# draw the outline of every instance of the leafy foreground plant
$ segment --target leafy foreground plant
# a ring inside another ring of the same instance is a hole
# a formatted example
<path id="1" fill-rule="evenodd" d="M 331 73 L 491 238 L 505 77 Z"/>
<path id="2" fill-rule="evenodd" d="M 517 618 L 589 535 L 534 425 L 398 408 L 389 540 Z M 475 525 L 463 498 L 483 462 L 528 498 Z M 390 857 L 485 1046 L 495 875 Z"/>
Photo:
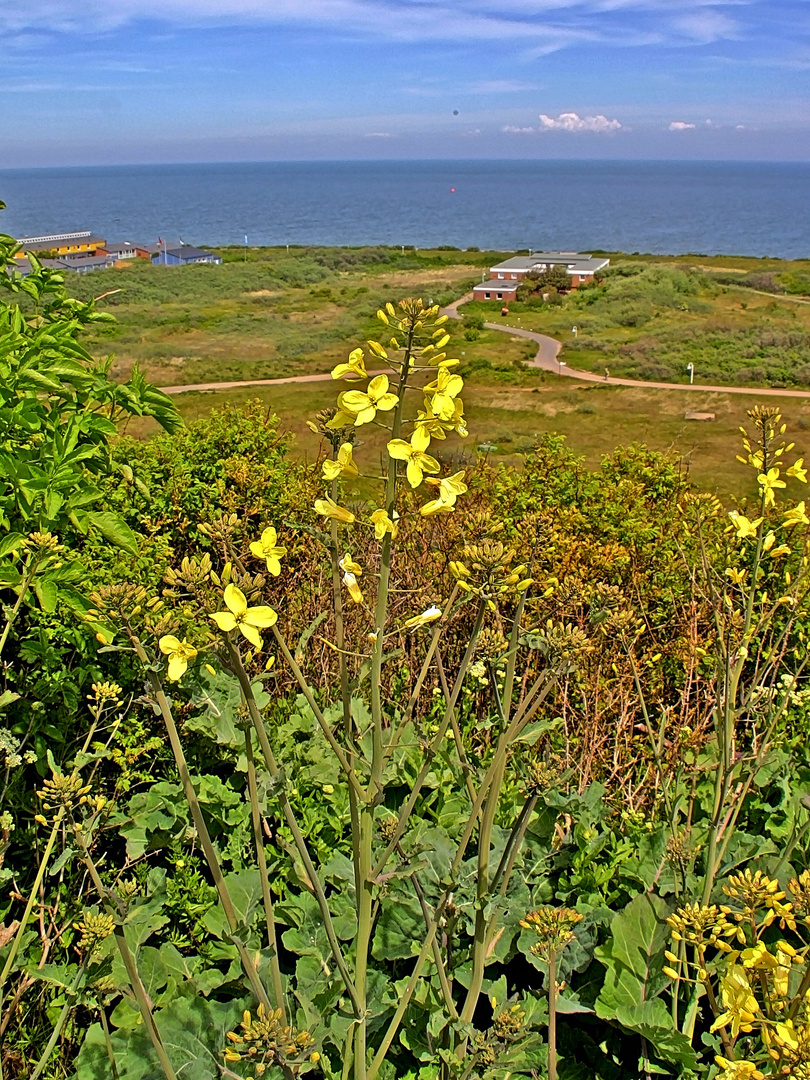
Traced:
<path id="1" fill-rule="evenodd" d="M 60 964 L 31 949 L 23 978 L 51 987 L 50 1028 L 31 1072 L 42 1075 L 70 1023 L 90 1025 L 76 1064 L 78 1080 L 321 1075 L 349 1080 L 493 1080 L 514 1077 L 615 1080 L 626 1075 L 765 1075 L 765 1034 L 748 1018 L 768 1009 L 760 981 L 745 997 L 710 950 L 692 968 L 691 939 L 669 941 L 695 910 L 711 941 L 728 941 L 702 910 L 717 908 L 750 862 L 774 902 L 744 944 L 766 946 L 778 968 L 789 947 L 802 959 L 803 941 L 785 936 L 777 949 L 773 919 L 793 917 L 775 881 L 802 878 L 810 775 L 792 763 L 779 734 L 806 714 L 807 517 L 803 502 L 784 509 L 776 500 L 786 481 L 805 482 L 801 460 L 784 469 L 779 414 L 755 409 L 747 451 L 760 494 L 757 512 L 724 514 L 716 499 L 684 492 L 678 512 L 692 544 L 680 553 L 695 633 L 673 678 L 661 677 L 643 600 L 631 611 L 616 588 L 577 623 L 552 618 L 548 607 L 577 583 L 549 566 L 535 591 L 524 559 L 501 541 L 507 528 L 485 511 L 461 517 L 470 476 L 440 463 L 442 439 L 465 431 L 458 376 L 439 312 L 412 301 L 379 313 L 392 342 L 368 347 L 391 374 L 369 376 L 359 348 L 332 375 L 360 380 L 315 425 L 331 446 L 315 511 L 323 526 L 228 515 L 200 525 L 200 547 L 168 572 L 162 597 L 126 580 L 96 589 L 88 616 L 121 667 L 130 660 L 146 679 L 133 687 L 164 728 L 175 769 L 126 801 L 109 791 L 110 743 L 89 735 L 83 750 L 42 784 L 40 824 L 52 831 L 30 901 L 31 907 L 60 841 L 57 874 L 73 866 L 78 887 Z M 631 748 L 648 789 L 647 813 L 619 813 L 601 785 L 571 791 L 576 749 L 557 714 L 600 689 L 598 672 L 577 676 L 595 650 L 588 636 L 610 632 L 643 719 Z M 332 584 L 321 611 L 296 642 L 285 640 L 273 602 L 289 572 L 292 529 L 317 543 Z M 389 433 L 378 501 L 365 508 L 348 505 L 343 482 L 359 474 L 362 427 L 382 423 Z M 124 724 L 120 687 L 97 683 L 90 711 Z M 769 1061 L 799 1068 L 801 1005 L 791 1027 L 772 1034 L 797 1046 Z M 439 550 L 447 568 L 421 588 L 412 567 Z M 298 686 L 295 703 L 269 691 L 282 664 Z M 792 1003 L 806 992 L 791 982 L 780 999 Z M 435 543 L 429 556 L 418 547 L 428 529 Z"/>
<path id="2" fill-rule="evenodd" d="M 543 726 L 529 728 L 556 678 L 553 665 L 526 685 L 516 669 L 527 572 L 501 544 L 489 539 L 450 564 L 457 583 L 447 598 L 394 624 L 389 612 L 396 581 L 398 523 L 406 512 L 428 517 L 450 513 L 467 490 L 463 470 L 446 477 L 428 448 L 454 431 L 466 435 L 460 393 L 464 383 L 444 351 L 449 339 L 437 310 L 411 300 L 377 314 L 392 335 L 389 346 L 369 341 L 370 351 L 391 370 L 339 395 L 336 409 L 318 421 L 335 454 L 322 464 L 327 490 L 314 506 L 329 532 L 312 531 L 331 559 L 335 639 L 324 643 L 340 657 L 335 701 L 319 701 L 277 626 L 277 612 L 263 601 L 268 575 L 278 576 L 285 551 L 270 523 L 253 542 L 238 544 L 234 519 L 214 523 L 208 531 L 228 559 L 216 570 L 210 557 L 187 559 L 170 577 L 172 609 L 127 586 L 97 593 L 93 615 L 125 638 L 145 668 L 152 701 L 163 717 L 196 835 L 218 895 L 223 918 L 222 938 L 234 952 L 259 1012 L 230 1033 L 225 1061 L 242 1075 L 322 1073 L 367 1080 L 389 1075 L 397 1057 L 425 1062 L 424 1077 L 492 1075 L 540 1066 L 546 1052 L 536 1032 L 545 1007 L 537 996 L 506 1002 L 505 987 L 488 984 L 485 969 L 512 944 L 531 899 L 520 872 L 520 851 L 538 794 L 530 787 L 517 800 L 514 781 L 510 784 L 511 822 L 505 827 L 501 803 L 508 760 L 522 740 L 537 741 Z M 221 866 L 186 758 L 176 719 L 155 658 L 155 642 L 168 660 L 168 679 L 176 682 L 206 653 L 212 679 L 236 679 L 242 700 L 233 722 L 242 728 L 256 867 L 249 877 L 265 916 L 261 937 Z M 345 849 L 319 865 L 290 801 L 291 786 L 265 720 L 260 656 L 267 632 L 297 680 L 303 700 L 338 766 L 349 819 Z M 469 762 L 459 725 L 459 700 L 488 615 L 507 628 L 481 657 L 482 670 L 501 673 L 491 683 L 497 726 L 486 761 Z M 352 454 L 357 431 L 365 424 L 387 422 L 390 432 L 379 506 L 360 516 L 340 503 L 341 478 L 359 474 Z M 400 656 L 396 643 L 411 634 L 424 635 L 421 667 L 402 702 L 383 699 L 383 666 Z M 279 840 L 295 864 L 295 886 L 278 905 L 271 886 L 263 821 L 268 814 L 278 820 Z M 142 1011 L 157 1062 L 168 1078 L 178 1073 L 164 1031 L 170 1010 Z M 420 814 L 433 797 L 438 773 L 453 777 L 462 792 L 440 826 Z M 452 679 L 443 661 L 442 630 L 454 618 L 466 619 L 469 629 L 465 652 Z M 312 944 L 302 949 L 291 930 L 283 935 L 286 948 L 299 954 L 294 974 L 281 970 L 278 922 L 311 927 Z M 430 672 L 438 672 L 442 704 L 429 719 L 420 713 Z M 367 381 L 364 354 L 359 348 L 332 374 Z M 373 564 L 362 566 L 355 557 L 357 530 L 374 534 Z M 401 462 L 411 490 L 432 484 L 431 496 L 417 508 L 402 484 Z M 385 979 L 378 961 L 401 957 L 399 976 Z M 347 603 L 362 612 L 353 639 L 347 633 Z M 125 930 L 127 921 L 101 884 L 107 908 Z M 482 1009 L 495 1020 L 485 1031 L 473 1023 Z M 368 602 L 360 583 L 376 577 L 375 593 Z M 358 694 L 368 679 L 368 702 Z"/>

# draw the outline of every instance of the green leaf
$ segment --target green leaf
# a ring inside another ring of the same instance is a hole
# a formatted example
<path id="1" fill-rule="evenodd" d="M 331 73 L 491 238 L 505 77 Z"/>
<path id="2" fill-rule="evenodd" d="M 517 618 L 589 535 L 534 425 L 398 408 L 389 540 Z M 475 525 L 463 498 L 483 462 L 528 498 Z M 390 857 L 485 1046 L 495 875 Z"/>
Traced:
<path id="1" fill-rule="evenodd" d="M 646 1038 L 659 1056 L 667 1060 L 693 1065 L 695 1057 L 688 1039 L 675 1027 L 669 1010 L 659 996 L 669 985 L 669 978 L 663 974 L 664 952 L 669 939 L 669 928 L 665 921 L 668 911 L 665 901 L 649 892 L 635 897 L 611 922 L 611 938 L 607 944 L 595 950 L 595 956 L 606 968 L 604 985 L 595 1003 L 596 1014 Z"/>
<path id="2" fill-rule="evenodd" d="M 138 540 L 136 535 L 120 514 L 106 511 L 102 512 L 90 511 L 88 515 L 90 523 L 94 525 L 110 543 L 133 555 L 138 555 Z"/>
<path id="3" fill-rule="evenodd" d="M 11 532 L 0 538 L 0 557 L 3 557 L 18 548 L 20 543 L 24 538 L 22 534 L 17 532 Z"/>

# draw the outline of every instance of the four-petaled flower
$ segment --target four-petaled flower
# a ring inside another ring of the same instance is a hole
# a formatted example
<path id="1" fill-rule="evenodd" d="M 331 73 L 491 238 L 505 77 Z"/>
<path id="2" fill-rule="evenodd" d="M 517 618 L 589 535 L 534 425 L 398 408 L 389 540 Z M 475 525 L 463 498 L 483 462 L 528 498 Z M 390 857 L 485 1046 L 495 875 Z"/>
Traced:
<path id="1" fill-rule="evenodd" d="M 464 470 L 460 470 L 451 476 L 439 479 L 427 478 L 426 483 L 438 486 L 439 490 L 437 498 L 422 506 L 419 511 L 424 517 L 437 513 L 451 512 L 455 505 L 457 496 L 467 491 L 467 485 L 463 482 Z"/>
<path id="2" fill-rule="evenodd" d="M 411 435 L 410 443 L 400 439 L 390 440 L 387 446 L 389 457 L 407 462 L 406 474 L 408 481 L 412 488 L 418 487 L 422 482 L 424 473 L 438 473 L 440 469 L 439 461 L 424 452 L 430 444 L 430 434 L 424 426 L 418 426 Z"/>
<path id="3" fill-rule="evenodd" d="M 733 964 L 721 980 L 721 998 L 726 1011 L 718 1017 L 709 1030 L 714 1031 L 731 1023 L 732 1037 L 736 1039 L 741 1031 L 749 1032 L 759 1010 L 759 1006 L 750 986 L 746 972 Z"/>
<path id="4" fill-rule="evenodd" d="M 359 471 L 353 459 L 352 445 L 344 442 L 338 449 L 336 460 L 327 459 L 323 462 L 322 469 L 324 478 L 331 481 L 341 476 L 354 477 L 359 476 Z"/>
<path id="5" fill-rule="evenodd" d="M 797 479 L 803 483 L 807 483 L 807 469 L 803 467 L 803 458 L 799 458 L 794 464 L 786 470 L 786 475 Z"/>
<path id="6" fill-rule="evenodd" d="M 780 469 L 775 467 L 768 470 L 766 474 L 760 473 L 758 477 L 758 482 L 764 493 L 766 506 L 774 505 L 775 499 L 774 491 L 778 488 L 785 488 L 786 484 L 783 480 L 779 479 L 780 473 Z"/>
<path id="7" fill-rule="evenodd" d="M 187 669 L 189 661 L 193 660 L 197 655 L 197 650 L 184 639 L 181 641 L 173 635 L 165 635 L 159 639 L 159 650 L 169 658 L 168 667 L 168 677 L 170 681 L 179 681 Z"/>
<path id="8" fill-rule="evenodd" d="M 368 377 L 365 367 L 364 360 L 364 354 L 362 348 L 357 348 L 350 353 L 347 362 L 339 364 L 333 369 L 331 374 L 333 379 L 339 379 L 341 376 L 346 375 L 353 379 L 364 379 Z"/>
<path id="9" fill-rule="evenodd" d="M 275 528 L 268 527 L 263 530 L 260 540 L 250 543 L 250 551 L 256 558 L 265 559 L 268 571 L 275 576 L 279 575 L 281 570 L 280 559 L 286 555 L 286 548 L 282 546 L 276 546 L 277 536 Z"/>
<path id="10" fill-rule="evenodd" d="M 752 521 L 745 516 L 740 514 L 736 511 L 732 511 L 728 514 L 736 531 L 737 539 L 744 539 L 756 537 L 758 527 L 764 519 L 760 517 Z"/>
<path id="11" fill-rule="evenodd" d="M 338 396 L 338 406 L 341 412 L 347 413 L 354 417 L 355 427 L 374 421 L 377 411 L 389 411 L 395 407 L 398 401 L 397 395 L 389 392 L 389 381 L 387 375 L 380 375 L 371 380 L 366 391 L 346 391 Z"/>
<path id="12" fill-rule="evenodd" d="M 261 650 L 263 643 L 258 628 L 270 628 L 277 622 L 277 613 L 268 606 L 247 607 L 246 595 L 237 587 L 231 583 L 225 587 L 224 600 L 227 611 L 211 613 L 210 617 L 217 625 L 220 630 L 226 633 L 238 628 L 241 633 L 255 648 Z"/>
<path id="13" fill-rule="evenodd" d="M 783 527 L 787 528 L 802 524 L 810 524 L 810 519 L 807 515 L 805 509 L 805 502 L 801 501 L 792 509 L 784 513 Z"/>
<path id="14" fill-rule="evenodd" d="M 320 515 L 343 523 L 350 524 L 355 521 L 355 515 L 347 509 L 339 505 L 330 497 L 328 495 L 323 499 L 315 500 L 314 507 L 315 511 Z"/>
<path id="15" fill-rule="evenodd" d="M 455 414 L 455 399 L 463 388 L 463 378 L 459 375 L 450 373 L 445 367 L 439 369 L 437 380 L 425 386 L 426 399 L 426 403 L 433 415 L 447 421 L 452 420 Z"/>
<path id="16" fill-rule="evenodd" d="M 393 519 L 386 513 L 385 509 L 377 509 L 370 515 L 370 520 L 374 527 L 376 540 L 382 540 L 386 533 L 390 533 L 393 539 L 397 536 L 398 527 Z"/>

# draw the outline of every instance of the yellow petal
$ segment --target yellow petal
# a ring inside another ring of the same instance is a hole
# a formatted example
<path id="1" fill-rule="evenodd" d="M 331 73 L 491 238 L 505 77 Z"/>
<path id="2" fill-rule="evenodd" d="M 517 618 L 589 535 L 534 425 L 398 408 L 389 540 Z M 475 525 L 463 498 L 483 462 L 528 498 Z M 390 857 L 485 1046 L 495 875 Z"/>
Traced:
<path id="1" fill-rule="evenodd" d="M 226 586 L 224 593 L 224 601 L 227 607 L 234 615 L 238 617 L 244 614 L 247 609 L 247 602 L 244 593 L 236 586 L 231 583 Z"/>
<path id="2" fill-rule="evenodd" d="M 277 621 L 278 616 L 276 611 L 268 606 L 257 606 L 246 610 L 241 625 L 245 624 L 256 627 L 267 628 L 272 627 Z"/>
<path id="3" fill-rule="evenodd" d="M 181 644 L 178 638 L 172 635 L 165 635 L 159 639 L 159 649 L 163 654 L 168 655 L 180 649 Z"/>
<path id="4" fill-rule="evenodd" d="M 226 632 L 232 631 L 236 627 L 237 623 L 234 615 L 230 612 L 215 612 L 210 615 L 210 618 L 213 619 L 221 631 Z"/>
<path id="5" fill-rule="evenodd" d="M 239 628 L 244 637 L 258 650 L 261 650 L 263 643 L 262 639 L 256 628 L 245 622 L 239 623 Z"/>
<path id="6" fill-rule="evenodd" d="M 184 656 L 178 655 L 172 655 L 169 660 L 167 675 L 170 681 L 178 681 L 187 670 L 188 662 Z"/>

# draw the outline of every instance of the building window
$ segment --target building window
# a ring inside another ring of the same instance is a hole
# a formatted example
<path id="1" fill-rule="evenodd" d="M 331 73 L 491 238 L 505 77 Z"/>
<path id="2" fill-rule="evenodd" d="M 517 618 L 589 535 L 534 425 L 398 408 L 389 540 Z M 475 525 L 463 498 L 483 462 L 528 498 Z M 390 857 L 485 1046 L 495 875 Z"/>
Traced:
<path id="1" fill-rule="evenodd" d="M 489 299 L 490 297 L 490 292 L 485 292 L 485 298 Z"/>
<path id="2" fill-rule="evenodd" d="M 502 299 L 503 295 L 501 292 L 498 292 L 497 294 L 497 298 L 500 299 Z"/>

